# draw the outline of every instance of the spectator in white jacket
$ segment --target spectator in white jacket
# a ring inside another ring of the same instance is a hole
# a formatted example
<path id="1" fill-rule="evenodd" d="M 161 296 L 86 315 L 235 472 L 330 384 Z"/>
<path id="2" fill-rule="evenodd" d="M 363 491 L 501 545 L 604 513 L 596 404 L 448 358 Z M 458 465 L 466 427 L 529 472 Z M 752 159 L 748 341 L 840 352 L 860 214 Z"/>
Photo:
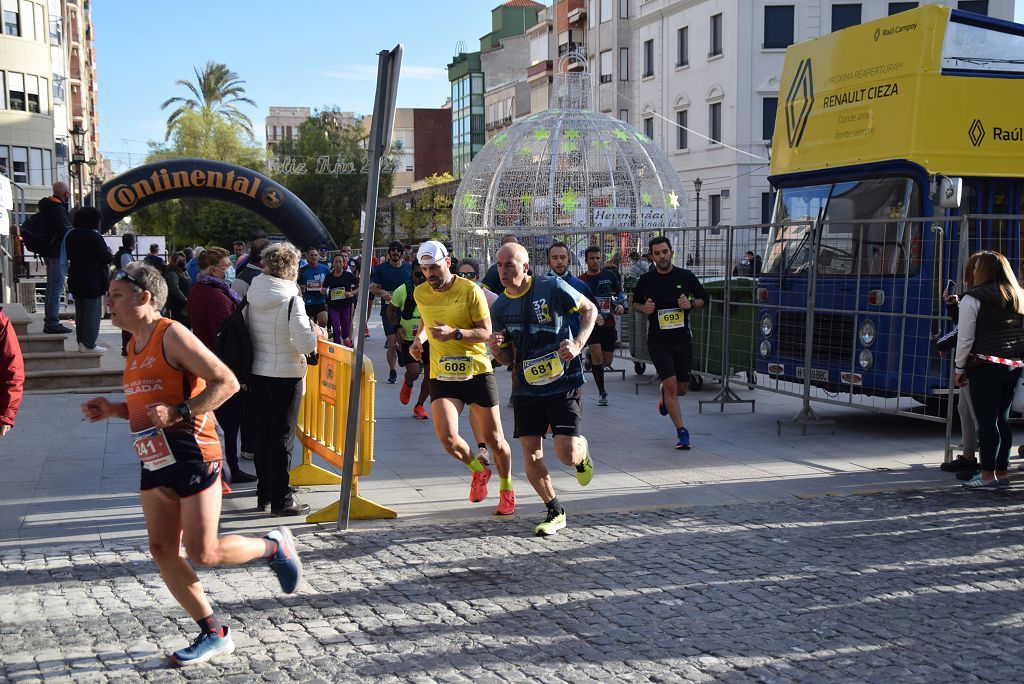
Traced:
<path id="1" fill-rule="evenodd" d="M 305 354 L 315 351 L 318 337 L 326 337 L 326 331 L 313 324 L 307 316 L 296 282 L 300 253 L 291 243 L 278 243 L 263 249 L 262 256 L 263 273 L 254 278 L 247 292 L 248 305 L 246 312 L 253 343 L 254 357 L 250 385 L 254 428 L 254 463 L 258 480 L 257 491 L 257 511 L 263 511 L 269 503 L 271 513 L 277 516 L 300 515 L 308 512 L 309 506 L 296 500 L 289 485 L 290 462 L 306 370 Z"/>

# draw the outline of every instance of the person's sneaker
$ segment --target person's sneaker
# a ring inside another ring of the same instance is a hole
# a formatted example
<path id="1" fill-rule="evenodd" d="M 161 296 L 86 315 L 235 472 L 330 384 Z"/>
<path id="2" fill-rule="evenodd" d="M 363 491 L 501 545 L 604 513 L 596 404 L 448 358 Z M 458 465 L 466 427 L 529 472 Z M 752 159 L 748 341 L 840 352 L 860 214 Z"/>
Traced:
<path id="1" fill-rule="evenodd" d="M 279 505 L 274 505 L 272 502 L 270 508 L 271 515 L 280 517 L 303 515 L 308 513 L 310 509 L 309 505 L 298 501 L 293 496 L 289 496 L 286 500 Z"/>
<path id="2" fill-rule="evenodd" d="M 963 483 L 962 487 L 968 490 L 975 491 L 994 491 L 1000 488 L 995 478 L 989 480 L 983 479 L 980 472 L 971 479 Z"/>
<path id="3" fill-rule="evenodd" d="M 662 386 L 659 391 L 660 391 L 660 399 L 658 405 L 658 411 L 660 415 L 664 416 L 668 416 L 668 410 L 665 402 L 664 391 Z"/>
<path id="4" fill-rule="evenodd" d="M 576 478 L 578 483 L 582 486 L 586 486 L 591 482 L 593 475 L 593 468 L 592 461 L 589 454 L 589 444 L 585 437 L 580 436 L 583 441 L 585 454 L 583 460 L 579 465 L 575 466 L 576 470 Z"/>
<path id="5" fill-rule="evenodd" d="M 546 517 L 544 521 L 535 527 L 535 536 L 551 536 L 555 534 L 560 530 L 566 527 L 566 515 L 564 510 L 558 511 L 549 509 Z"/>
<path id="6" fill-rule="evenodd" d="M 1010 479 L 1009 477 L 1003 478 L 998 478 L 997 476 L 996 481 L 997 488 L 1000 490 L 1008 490 L 1011 486 Z"/>
<path id="7" fill-rule="evenodd" d="M 961 455 L 954 459 L 940 465 L 940 470 L 946 472 L 958 472 L 958 471 L 977 467 L 977 460 L 969 459 L 962 455 Z"/>
<path id="8" fill-rule="evenodd" d="M 490 465 L 489 456 L 486 447 L 478 447 L 475 456 L 485 467 Z"/>
<path id="9" fill-rule="evenodd" d="M 49 327 L 44 328 L 44 334 L 68 334 L 74 331 L 73 330 L 63 325 L 58 324 L 57 326 Z"/>
<path id="10" fill-rule="evenodd" d="M 515 511 L 516 501 L 516 496 L 513 490 L 502 490 L 499 494 L 499 502 L 494 512 L 495 515 L 504 516 L 513 515 Z"/>
<path id="11" fill-rule="evenodd" d="M 421 420 L 426 420 L 430 417 L 426 410 L 422 404 L 417 404 L 413 410 L 413 415 L 417 418 Z"/>
<path id="12" fill-rule="evenodd" d="M 268 533 L 265 538 L 275 541 L 279 548 L 268 560 L 269 565 L 279 580 L 283 592 L 287 594 L 294 593 L 302 573 L 302 564 L 294 544 L 294 539 L 289 529 L 282 526 Z"/>
<path id="13" fill-rule="evenodd" d="M 393 369 L 389 371 L 389 375 L 387 381 L 388 384 L 397 384 L 397 371 Z"/>
<path id="14" fill-rule="evenodd" d="M 600 394 L 599 399 L 597 403 L 598 406 L 608 406 L 609 404 L 608 400 L 608 396 L 606 392 Z"/>
<path id="15" fill-rule="evenodd" d="M 681 450 L 688 450 L 691 448 L 690 441 L 690 436 L 687 428 L 683 427 L 677 430 L 677 443 L 675 448 Z"/>
<path id="16" fill-rule="evenodd" d="M 257 478 L 255 475 L 245 472 L 240 469 L 233 471 L 231 475 L 231 483 L 234 484 L 249 483 L 256 482 Z"/>
<path id="17" fill-rule="evenodd" d="M 240 458 L 248 460 L 254 460 L 254 454 L 253 452 L 241 451 L 240 454 Z"/>
<path id="18" fill-rule="evenodd" d="M 83 344 L 79 343 L 78 346 L 78 351 L 81 353 L 104 353 L 108 351 L 108 348 L 98 345 L 91 348 Z"/>
<path id="19" fill-rule="evenodd" d="M 476 503 L 484 501 L 488 495 L 487 484 L 493 472 L 490 469 L 485 467 L 483 471 L 473 473 L 469 497 L 470 501 Z"/>
<path id="20" fill-rule="evenodd" d="M 179 668 L 206 662 L 213 658 L 232 653 L 235 648 L 231 634 L 230 627 L 223 626 L 224 633 L 223 637 L 213 632 L 205 632 L 201 634 L 193 641 L 191 645 L 174 652 L 171 656 L 171 661 L 174 666 Z"/>
<path id="21" fill-rule="evenodd" d="M 407 405 L 411 399 L 411 395 L 413 388 L 412 386 L 404 382 L 401 389 L 399 396 L 400 401 L 403 405 Z"/>
<path id="22" fill-rule="evenodd" d="M 956 472 L 956 478 L 961 481 L 969 481 L 981 472 L 976 463 L 974 466 Z"/>

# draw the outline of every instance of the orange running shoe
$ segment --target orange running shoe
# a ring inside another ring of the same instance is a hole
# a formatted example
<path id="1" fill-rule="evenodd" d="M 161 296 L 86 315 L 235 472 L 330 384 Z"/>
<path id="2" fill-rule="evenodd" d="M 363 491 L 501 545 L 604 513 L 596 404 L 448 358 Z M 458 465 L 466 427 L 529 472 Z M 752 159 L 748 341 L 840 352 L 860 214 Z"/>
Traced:
<path id="1" fill-rule="evenodd" d="M 428 420 L 430 416 L 429 415 L 422 404 L 418 404 L 414 406 L 413 413 L 416 418 L 423 420 Z"/>
<path id="2" fill-rule="evenodd" d="M 404 382 L 400 392 L 399 397 L 402 404 L 407 405 L 411 399 L 411 395 L 413 388 L 412 386 Z"/>
<path id="3" fill-rule="evenodd" d="M 488 493 L 487 484 L 493 472 L 488 467 L 482 471 L 473 473 L 470 491 L 469 500 L 474 503 L 481 502 L 486 499 Z"/>
<path id="4" fill-rule="evenodd" d="M 501 490 L 499 496 L 499 502 L 494 512 L 495 515 L 504 516 L 515 514 L 516 496 L 513 490 Z"/>

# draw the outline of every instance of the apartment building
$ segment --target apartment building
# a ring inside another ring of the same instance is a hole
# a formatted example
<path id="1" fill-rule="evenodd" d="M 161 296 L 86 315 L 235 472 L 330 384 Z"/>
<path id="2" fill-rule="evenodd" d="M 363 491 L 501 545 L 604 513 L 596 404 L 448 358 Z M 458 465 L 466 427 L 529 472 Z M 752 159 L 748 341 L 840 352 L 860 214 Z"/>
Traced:
<path id="1" fill-rule="evenodd" d="M 0 0 L 0 19 L 3 31 L 0 35 L 0 171 L 21 189 L 15 193 L 15 221 L 20 222 L 18 199 L 23 195 L 26 213 L 34 212 L 38 200 L 49 195 L 53 183 L 59 180 L 71 183 L 74 204 L 79 204 L 100 181 L 105 166 L 98 151 L 99 142 L 97 106 L 98 86 L 90 7 L 88 0 Z M 75 135 L 80 138 L 80 149 L 75 149 Z"/>

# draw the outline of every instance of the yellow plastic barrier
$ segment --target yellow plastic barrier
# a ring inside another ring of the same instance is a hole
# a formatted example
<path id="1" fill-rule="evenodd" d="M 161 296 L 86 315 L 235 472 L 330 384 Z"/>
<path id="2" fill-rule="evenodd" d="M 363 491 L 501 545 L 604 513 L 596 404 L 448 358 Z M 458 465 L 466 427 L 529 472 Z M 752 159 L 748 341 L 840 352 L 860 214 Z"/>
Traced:
<path id="1" fill-rule="evenodd" d="M 296 431 L 303 448 L 302 463 L 290 471 L 290 484 L 301 486 L 341 484 L 341 477 L 312 463 L 313 452 L 339 469 L 343 468 L 343 454 L 346 435 L 349 404 L 349 389 L 352 375 L 354 352 L 350 348 L 320 340 L 318 346 L 320 361 L 318 365 L 308 367 Z M 350 519 L 379 519 L 396 517 L 396 512 L 359 496 L 358 491 L 359 477 L 369 475 L 373 464 L 375 384 L 372 362 L 364 354 L 360 398 L 360 422 L 356 439 L 354 472 L 350 513 Z M 338 519 L 339 503 L 336 501 L 330 505 L 307 516 L 307 522 L 332 522 Z"/>

